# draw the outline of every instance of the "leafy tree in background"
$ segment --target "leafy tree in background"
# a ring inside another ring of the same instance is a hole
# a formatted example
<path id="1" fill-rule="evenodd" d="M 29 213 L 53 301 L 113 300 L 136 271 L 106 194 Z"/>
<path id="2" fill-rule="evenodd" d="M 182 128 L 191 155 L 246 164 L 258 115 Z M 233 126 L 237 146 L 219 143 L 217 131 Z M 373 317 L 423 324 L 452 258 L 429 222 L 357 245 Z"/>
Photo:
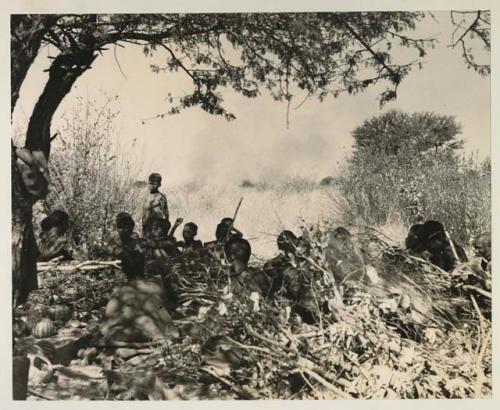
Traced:
<path id="1" fill-rule="evenodd" d="M 443 116 L 430 112 L 419 112 L 410 114 L 400 111 L 393 110 L 367 120 L 360 126 L 355 129 L 352 134 L 355 141 L 354 146 L 356 158 L 362 159 L 369 155 L 395 156 L 405 160 L 409 160 L 416 155 L 430 151 L 435 152 L 446 150 L 456 150 L 462 148 L 464 142 L 455 138 L 461 133 L 461 128 L 453 116 Z"/>
<path id="2" fill-rule="evenodd" d="M 464 142 L 456 138 L 462 130 L 453 116 L 444 116 L 429 112 L 419 112 L 411 114 L 394 110 L 367 120 L 352 133 L 355 140 L 353 157 L 348 160 L 339 182 L 340 191 L 346 202 L 342 205 L 346 213 L 346 219 L 353 221 L 358 219 L 367 224 L 384 224 L 396 219 L 410 225 L 425 219 L 438 219 L 459 239 L 465 243 L 489 226 L 490 216 L 490 179 L 488 175 L 488 161 L 481 165 L 475 157 L 464 158 L 459 154 Z"/>
<path id="3" fill-rule="evenodd" d="M 13 305 L 23 302 L 30 290 L 37 288 L 35 259 L 36 249 L 32 224 L 32 208 L 34 203 L 47 195 L 47 188 L 28 187 L 29 173 L 22 173 L 19 164 L 21 160 L 36 175 L 41 185 L 48 179 L 46 162 L 49 158 L 53 136 L 50 129 L 53 115 L 78 78 L 91 67 L 98 55 L 110 47 L 131 43 L 143 47 L 145 54 L 160 52 L 165 54 L 165 66 L 152 67 L 156 71 L 182 71 L 192 80 L 193 88 L 167 112 L 174 114 L 185 108 L 197 106 L 211 114 L 233 119 L 234 115 L 224 107 L 220 87 L 227 87 L 247 97 L 255 97 L 266 89 L 278 101 L 291 101 L 293 85 L 320 99 L 346 92 L 357 93 L 372 85 L 382 83 L 387 86 L 380 96 L 381 104 L 397 97 L 397 87 L 414 66 L 419 66 L 428 47 L 432 47 L 434 40 L 413 38 L 410 34 L 426 14 L 419 12 L 364 12 L 357 13 L 196 14 L 58 15 L 13 15 L 11 19 L 11 113 L 15 107 L 21 86 L 29 68 L 44 45 L 50 44 L 59 51 L 48 68 L 49 77 L 30 117 L 23 149 L 12 145 L 12 255 Z M 416 55 L 405 62 L 394 62 L 391 54 L 398 46 L 414 50 Z M 479 28 L 486 26 L 486 11 L 473 29 L 465 28 L 464 41 Z"/>

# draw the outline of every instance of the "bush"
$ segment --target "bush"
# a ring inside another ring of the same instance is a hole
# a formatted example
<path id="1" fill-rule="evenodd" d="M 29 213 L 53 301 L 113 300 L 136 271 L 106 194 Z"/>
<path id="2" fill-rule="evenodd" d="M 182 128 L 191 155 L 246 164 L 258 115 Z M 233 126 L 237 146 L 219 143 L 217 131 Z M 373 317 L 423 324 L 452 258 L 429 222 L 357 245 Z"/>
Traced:
<path id="1" fill-rule="evenodd" d="M 441 221 L 448 230 L 460 241 L 467 244 L 475 236 L 484 230 L 490 229 L 491 211 L 491 174 L 489 160 L 480 163 L 475 157 L 458 157 L 451 150 L 442 152 L 422 153 L 410 160 L 403 161 L 395 156 L 376 156 L 353 159 L 347 162 L 339 179 L 339 187 L 340 197 L 337 202 L 344 219 L 349 223 L 361 223 L 369 225 L 383 225 L 398 219 L 408 226 L 421 220 L 435 219 Z"/>
<path id="2" fill-rule="evenodd" d="M 241 182 L 240 187 L 245 188 L 251 188 L 255 187 L 255 184 L 249 180 L 247 179 L 245 179 Z"/>
<path id="3" fill-rule="evenodd" d="M 332 176 L 326 176 L 328 177 L 324 177 L 320 182 L 320 186 L 335 186 L 337 182 L 336 178 L 335 178 Z"/>
<path id="4" fill-rule="evenodd" d="M 43 203 L 46 215 L 56 209 L 64 210 L 69 214 L 72 225 L 73 238 L 77 241 L 80 236 L 85 242 L 91 256 L 101 246 L 106 232 L 110 230 L 114 223 L 114 216 L 121 211 L 133 212 L 138 206 L 138 195 L 133 195 L 140 169 L 131 165 L 130 153 L 134 151 L 132 147 L 126 151 L 126 155 L 112 145 L 111 138 L 115 131 L 115 119 L 118 113 L 111 105 L 117 98 L 108 98 L 102 106 L 95 101 L 80 99 L 72 108 L 63 114 L 64 126 L 54 142 L 50 160 L 50 168 L 52 183 L 49 195 Z"/>

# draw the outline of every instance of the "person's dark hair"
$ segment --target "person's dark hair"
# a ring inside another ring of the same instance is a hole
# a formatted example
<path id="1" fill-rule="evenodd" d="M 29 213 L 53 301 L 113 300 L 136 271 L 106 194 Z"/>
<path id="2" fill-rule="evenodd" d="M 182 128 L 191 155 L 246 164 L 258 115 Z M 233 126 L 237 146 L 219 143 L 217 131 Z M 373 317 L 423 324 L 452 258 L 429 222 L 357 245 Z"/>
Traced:
<path id="1" fill-rule="evenodd" d="M 278 235 L 277 242 L 278 249 L 284 252 L 290 252 L 290 253 L 294 252 L 298 242 L 298 239 L 294 233 L 288 230 L 284 230 Z"/>
<path id="2" fill-rule="evenodd" d="M 157 183 L 161 184 L 162 180 L 162 178 L 160 174 L 158 173 L 153 173 L 149 175 L 148 182 Z"/>
<path id="3" fill-rule="evenodd" d="M 426 221 L 423 225 L 423 231 L 424 235 L 428 238 L 437 234 L 444 234 L 445 230 L 444 231 L 444 227 L 440 222 L 432 220 L 430 221 Z"/>
<path id="4" fill-rule="evenodd" d="M 61 210 L 55 210 L 48 216 L 41 221 L 41 228 L 43 233 L 49 230 L 53 227 L 58 227 L 60 234 L 65 233 L 67 231 L 69 224 L 69 217 L 67 213 Z"/>
<path id="5" fill-rule="evenodd" d="M 190 227 L 195 233 L 195 235 L 198 231 L 198 226 L 193 222 L 189 222 L 185 224 L 185 227 Z"/>
<path id="6" fill-rule="evenodd" d="M 334 237 L 336 238 L 340 238 L 344 239 L 352 237 L 350 231 L 343 227 L 337 227 L 333 232 Z"/>
<path id="7" fill-rule="evenodd" d="M 228 260 L 231 264 L 236 274 L 237 273 L 241 273 L 248 266 L 248 262 L 250 258 L 251 254 L 251 248 L 250 243 L 245 239 L 240 237 L 236 237 L 231 239 L 225 244 L 224 249 L 225 255 Z"/>
<path id="8" fill-rule="evenodd" d="M 233 219 L 228 217 L 224 217 L 217 226 L 215 236 L 216 234 L 216 240 L 220 242 L 224 241 L 229 235 L 228 236 L 229 231 L 229 227 L 230 227 L 233 221 Z"/>
<path id="9" fill-rule="evenodd" d="M 135 227 L 135 223 L 133 220 L 132 216 L 128 213 L 124 212 L 121 212 L 116 215 L 116 223 L 117 227 L 124 227 L 132 229 Z"/>
<path id="10" fill-rule="evenodd" d="M 425 230 L 423 224 L 416 224 L 411 226 L 407 236 L 405 240 L 405 244 L 406 248 L 410 250 L 417 251 L 421 250 L 425 245 Z"/>

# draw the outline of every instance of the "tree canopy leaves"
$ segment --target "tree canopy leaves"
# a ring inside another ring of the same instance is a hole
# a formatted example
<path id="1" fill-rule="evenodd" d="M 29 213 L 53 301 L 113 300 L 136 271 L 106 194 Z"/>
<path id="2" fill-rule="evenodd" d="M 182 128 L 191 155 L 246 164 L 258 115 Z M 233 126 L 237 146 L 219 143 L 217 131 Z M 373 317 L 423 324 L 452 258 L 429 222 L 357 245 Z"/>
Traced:
<path id="1" fill-rule="evenodd" d="M 425 49 L 433 45 L 434 39 L 414 39 L 408 35 L 425 15 L 420 12 L 358 12 L 354 13 L 289 13 L 110 15 L 62 15 L 50 22 L 42 41 L 58 48 L 63 55 L 72 55 L 87 50 L 102 52 L 107 46 L 131 43 L 143 46 L 145 54 L 165 52 L 165 65 L 152 67 L 156 71 L 182 71 L 192 79 L 193 90 L 182 97 L 169 113 L 178 113 L 181 109 L 197 105 L 208 112 L 230 119 L 235 117 L 224 108 L 220 87 L 228 87 L 247 97 L 256 97 L 264 89 L 268 90 L 277 101 L 292 99 L 292 84 L 312 96 L 322 99 L 330 95 L 337 96 L 343 92 L 354 94 L 380 82 L 386 84 L 386 89 L 380 96 L 381 103 L 395 98 L 398 85 L 425 54 Z M 392 61 L 391 49 L 397 45 L 415 50 L 415 58 L 401 62 Z M 39 17 L 28 15 L 21 18 L 29 21 Z"/>
<path id="2" fill-rule="evenodd" d="M 436 151 L 446 149 L 454 150 L 462 147 L 463 142 L 455 137 L 461 133 L 461 127 L 452 116 L 443 116 L 430 112 L 418 112 L 409 114 L 395 109 L 381 115 L 370 118 L 354 130 L 352 134 L 355 140 L 355 150 L 357 158 L 366 155 L 397 156 L 407 158 L 419 153 L 423 153 L 429 150 Z"/>

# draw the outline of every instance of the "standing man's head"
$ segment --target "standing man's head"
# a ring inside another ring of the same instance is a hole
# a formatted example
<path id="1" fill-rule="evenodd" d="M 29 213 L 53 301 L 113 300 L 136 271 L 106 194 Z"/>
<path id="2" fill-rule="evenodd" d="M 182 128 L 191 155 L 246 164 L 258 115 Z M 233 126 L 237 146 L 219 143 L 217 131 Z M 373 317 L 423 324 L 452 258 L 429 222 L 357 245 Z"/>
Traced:
<path id="1" fill-rule="evenodd" d="M 158 191 L 158 189 L 161 185 L 162 178 L 160 174 L 157 173 L 153 173 L 149 176 L 148 181 L 148 188 L 150 192 L 150 193 L 154 193 Z"/>
<path id="2" fill-rule="evenodd" d="M 120 212 L 116 217 L 116 228 L 119 234 L 122 239 L 128 239 L 132 235 L 135 224 L 130 214 L 125 212 Z"/>
<path id="3" fill-rule="evenodd" d="M 191 222 L 185 224 L 183 230 L 182 235 L 185 242 L 186 243 L 190 243 L 193 241 L 196 236 L 198 231 L 198 227 L 195 223 Z"/>

